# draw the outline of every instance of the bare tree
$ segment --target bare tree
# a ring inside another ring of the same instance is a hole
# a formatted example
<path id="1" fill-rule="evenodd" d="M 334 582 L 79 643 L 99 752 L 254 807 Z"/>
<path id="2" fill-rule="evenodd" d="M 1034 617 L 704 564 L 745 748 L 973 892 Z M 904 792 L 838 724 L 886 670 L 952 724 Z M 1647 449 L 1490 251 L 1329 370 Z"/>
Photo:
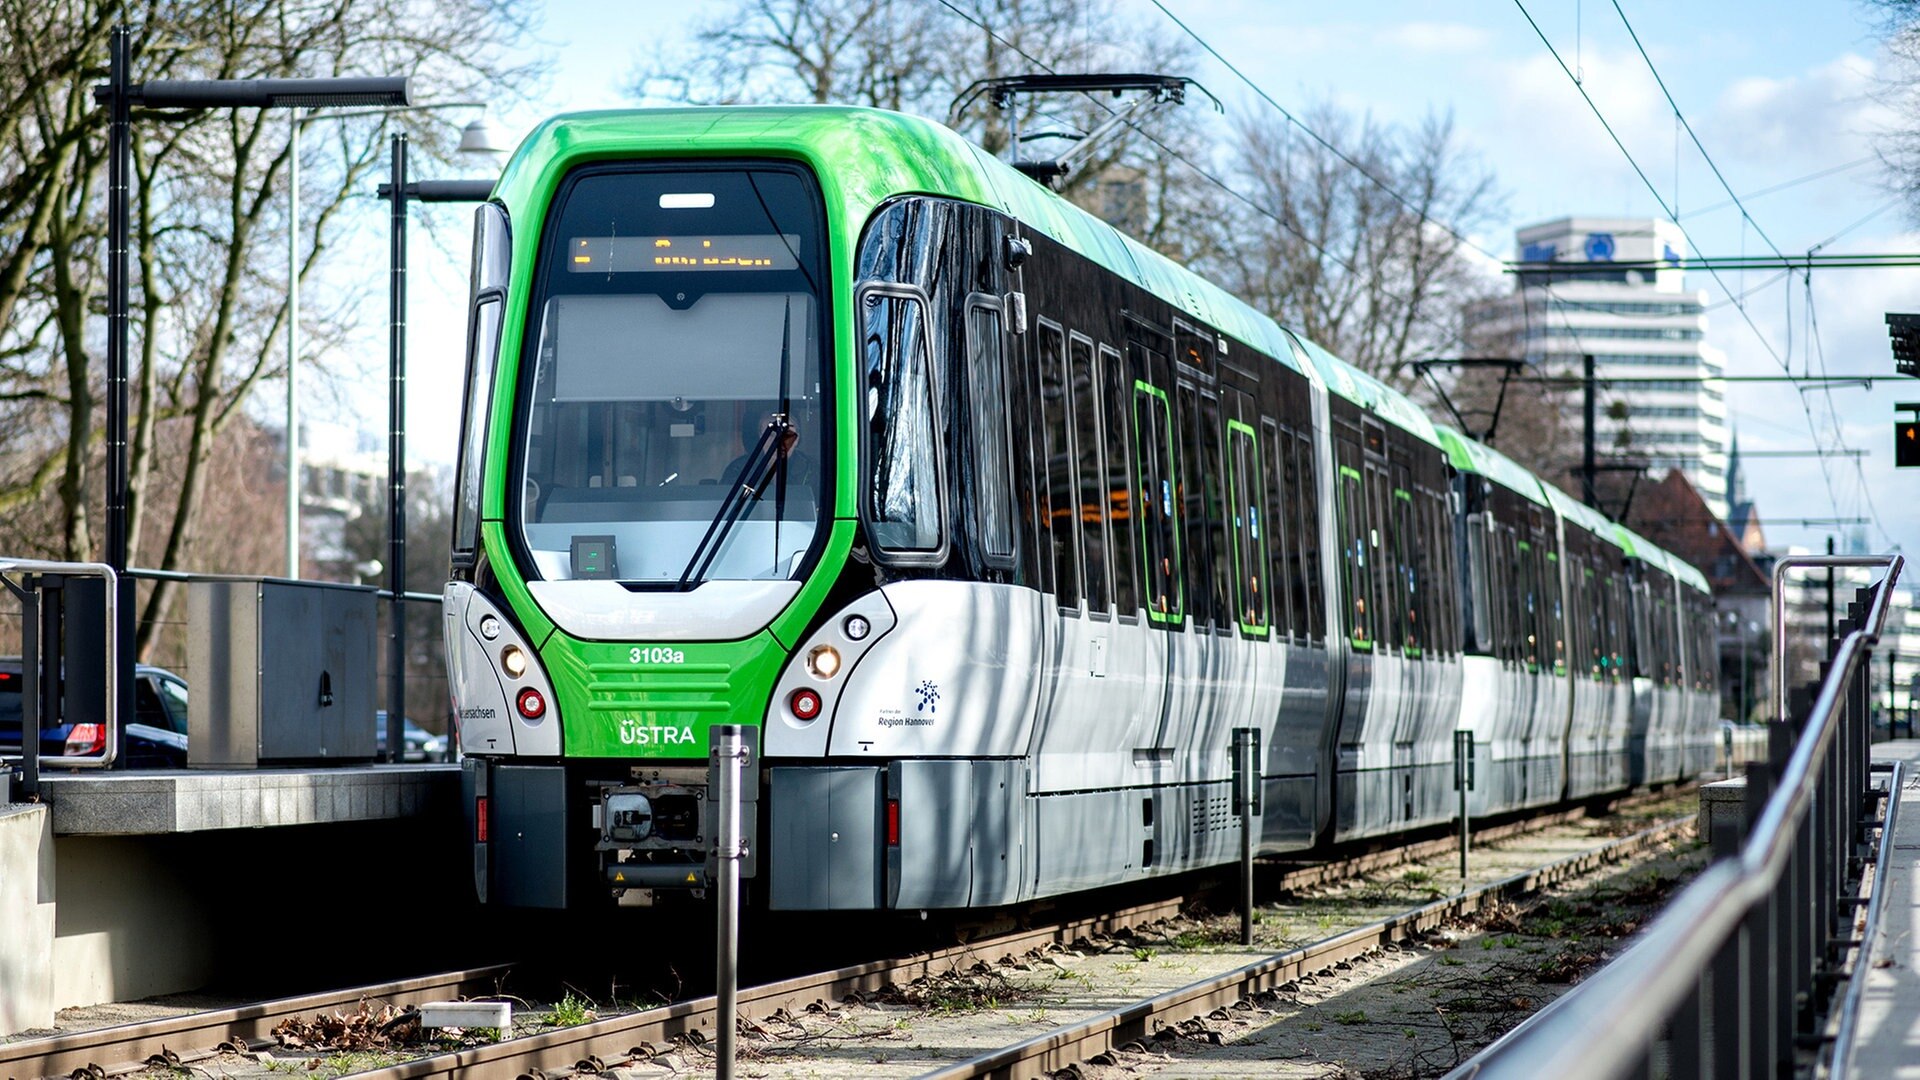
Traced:
<path id="1" fill-rule="evenodd" d="M 1898 125 L 1879 134 L 1877 151 L 1881 159 L 1885 186 L 1904 197 L 1910 219 L 1920 222 L 1920 0 L 1864 0 L 1864 6 L 1878 15 L 1878 30 L 1887 53 L 1893 60 L 1882 77 L 1878 96 L 1902 118 Z"/>
<path id="2" fill-rule="evenodd" d="M 704 103 L 827 103 L 857 105 L 914 113 L 949 124 L 995 155 L 1007 155 L 1014 120 L 981 96 L 960 103 L 961 94 L 978 80 L 1033 73 L 1147 70 L 1181 75 L 1194 59 L 1177 38 L 1120 17 L 1108 0 L 739 0 L 696 27 L 691 56 L 657 57 L 638 68 L 628 87 L 636 96 Z M 1205 160 L 1198 119 L 1164 107 L 1121 126 L 1094 145 L 1061 187 L 1066 196 L 1160 250 L 1185 258 L 1210 250 L 1214 195 L 1178 159 Z M 1070 95 L 1019 101 L 1020 157 L 1056 156 L 1115 114 L 1113 102 Z"/>
<path id="3" fill-rule="evenodd" d="M 1456 141 L 1450 116 L 1431 116 L 1416 129 L 1402 130 L 1322 104 L 1303 117 L 1328 145 L 1312 140 L 1272 113 L 1249 111 L 1238 121 L 1233 171 L 1256 210 L 1241 203 L 1230 216 L 1217 271 L 1243 298 L 1302 331 L 1354 365 L 1403 387 L 1412 385 L 1411 361 L 1435 353 L 1456 355 L 1466 313 L 1496 293 L 1498 287 L 1471 260 L 1461 236 L 1494 220 L 1500 199 L 1490 174 Z"/>
<path id="4" fill-rule="evenodd" d="M 104 74 L 106 33 L 120 20 L 136 23 L 135 78 L 234 78 L 393 73 L 413 75 L 424 96 L 458 98 L 479 84 L 518 86 L 530 73 L 502 59 L 526 23 L 511 0 L 448 0 L 424 6 L 403 0 L 286 0 L 268 5 L 213 5 L 157 0 L 133 7 L 117 0 L 0 0 L 0 97 L 12 104 L 0 123 L 0 302 L 0 388 L 0 509 L 20 509 L 50 498 L 59 503 L 59 555 L 81 559 L 93 553 L 98 522 L 88 512 L 100 489 L 94 459 L 101 441 L 99 368 L 105 329 L 92 316 L 104 285 L 103 120 L 89 93 Z M 134 400 L 130 451 L 129 558 L 169 569 L 195 568 L 203 514 L 221 476 L 217 446 L 263 382 L 285 374 L 274 338 L 285 332 L 286 179 L 289 161 L 286 113 L 235 110 L 136 116 L 134 148 Z M 330 122 L 326 136 L 305 143 L 300 278 L 309 280 L 342 236 L 345 199 L 371 189 L 387 123 L 407 123 L 424 157 L 450 155 L 450 133 L 416 115 Z M 349 298 L 316 304 L 302 323 L 324 368 L 327 344 L 350 332 L 362 309 Z M 177 589 L 163 581 L 144 600 L 140 649 L 165 621 Z M 0 546 L 32 551 L 44 537 L 0 522 Z M 155 483 L 160 447 L 167 446 L 166 484 Z M 158 560 L 143 559 L 142 545 L 158 542 Z M 224 543 L 215 561 L 235 556 Z"/>

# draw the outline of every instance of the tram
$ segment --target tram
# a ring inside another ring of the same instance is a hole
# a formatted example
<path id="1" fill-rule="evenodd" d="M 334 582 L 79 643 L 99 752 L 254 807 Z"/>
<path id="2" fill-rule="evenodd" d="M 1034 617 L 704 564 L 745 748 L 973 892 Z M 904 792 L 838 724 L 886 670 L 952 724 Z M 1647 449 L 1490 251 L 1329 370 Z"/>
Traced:
<path id="1" fill-rule="evenodd" d="M 457 499 L 443 619 L 478 894 L 488 904 L 559 908 L 664 900 L 706 889 L 708 730 L 721 722 L 756 726 L 750 901 L 783 911 L 981 909 L 1209 866 L 1238 857 L 1230 793 L 1232 731 L 1259 731 L 1262 854 L 1414 829 L 1451 819 L 1454 732 L 1471 731 L 1478 765 L 1472 812 L 1483 815 L 1674 781 L 1705 767 L 1718 705 L 1710 596 L 1700 574 L 1485 447 L 1433 422 L 1411 400 L 1088 214 L 936 123 L 880 110 L 816 106 L 644 110 L 560 116 L 531 134 L 476 217 Z"/>

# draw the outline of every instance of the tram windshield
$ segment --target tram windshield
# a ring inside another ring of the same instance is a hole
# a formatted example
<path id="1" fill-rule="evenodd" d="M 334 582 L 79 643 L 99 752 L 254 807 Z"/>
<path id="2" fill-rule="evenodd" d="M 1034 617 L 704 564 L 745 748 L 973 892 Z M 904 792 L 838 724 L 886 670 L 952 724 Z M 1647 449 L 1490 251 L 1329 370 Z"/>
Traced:
<path id="1" fill-rule="evenodd" d="M 747 167 L 695 171 L 604 168 L 581 175 L 565 188 L 548 230 L 522 365 L 531 367 L 519 512 L 524 543 L 543 579 L 605 579 L 669 585 L 715 579 L 785 579 L 799 575 L 829 507 L 829 457 L 821 205 L 810 179 L 793 169 Z"/>

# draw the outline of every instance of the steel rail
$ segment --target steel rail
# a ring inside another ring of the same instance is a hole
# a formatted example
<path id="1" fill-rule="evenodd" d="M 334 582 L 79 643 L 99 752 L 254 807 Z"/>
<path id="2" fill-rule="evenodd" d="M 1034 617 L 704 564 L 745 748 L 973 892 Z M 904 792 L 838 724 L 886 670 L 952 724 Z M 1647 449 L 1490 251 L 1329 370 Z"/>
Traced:
<path id="1" fill-rule="evenodd" d="M 648 1056 L 644 1043 L 662 1048 L 673 1035 L 694 1034 L 711 1041 L 716 1000 L 709 996 L 612 1018 L 418 1059 L 355 1075 L 370 1080 L 418 1080 L 425 1077 L 508 1078 L 532 1075 L 537 1066 L 567 1067 L 596 1057 L 609 1061 Z M 901 959 L 879 960 L 738 990 L 740 1016 L 757 1017 L 784 1007 L 797 1012 L 815 1001 L 836 1001 L 850 994 L 874 992 L 892 984 L 1021 955 L 1050 944 L 1068 943 L 1092 934 L 1111 932 L 1177 915 L 1190 898 L 1180 896 Z"/>
<path id="2" fill-rule="evenodd" d="M 494 991 L 508 964 L 250 1004 L 230 1009 L 189 1014 L 158 1020 L 0 1044 L 0 1077 L 63 1076 L 92 1065 L 128 1066 L 169 1048 L 189 1061 L 221 1043 L 264 1042 L 281 1020 L 352 1005 L 365 998 L 404 1006 L 442 997 L 480 996 Z M 1190 897 L 1183 896 L 1160 902 L 1138 905 L 1107 915 L 1021 933 L 912 959 L 923 974 L 957 960 L 1017 955 L 1046 944 L 1094 933 L 1109 933 L 1177 914 Z M 1284 890 L 1331 883 L 1355 875 L 1452 850 L 1455 841 L 1451 836 L 1283 871 L 1276 886 Z M 1523 819 L 1487 830 L 1477 835 L 1506 837 L 1563 824 L 1592 814 L 1591 807 L 1581 807 Z M 1628 807 L 1661 795 L 1639 795 L 1623 801 Z M 900 965 L 899 972 L 877 982 L 899 982 L 907 968 Z M 710 1027 L 710 1022 L 683 1025 L 681 1030 Z M 817 981 L 849 970 L 811 977 Z"/>
<path id="3" fill-rule="evenodd" d="M 1459 848 L 1458 832 L 1449 831 L 1446 835 L 1402 845 L 1311 864 L 1289 864 L 1279 860 L 1283 868 L 1274 887 L 1283 892 L 1339 882 L 1358 875 L 1454 854 Z M 1619 797 L 1604 811 L 1590 804 L 1601 797 L 1580 805 L 1472 829 L 1474 844 L 1495 843 L 1550 828 L 1663 801 L 1680 791 L 1697 788 L 1697 784 L 1689 782 L 1655 791 L 1645 791 Z"/>
<path id="4" fill-rule="evenodd" d="M 268 1039 L 273 1028 L 286 1019 L 352 1006 L 365 999 L 401 1006 L 448 998 L 493 993 L 510 966 L 496 965 L 260 1002 L 223 1010 L 191 1013 L 163 1019 L 0 1044 L 0 1077 L 65 1077 L 79 1070 L 137 1063 L 166 1049 L 181 1054 L 210 1050 L 223 1041 L 235 1045 Z"/>
<path id="5" fill-rule="evenodd" d="M 1744 927 L 1751 917 L 1774 922 L 1767 910 L 1800 842 L 1816 797 L 1815 771 L 1828 766 L 1827 752 L 1840 734 L 1836 716 L 1860 666 L 1877 642 L 1903 562 L 1901 556 L 1881 556 L 1870 564 L 1887 568 L 1863 624 L 1843 638 L 1783 770 L 1739 851 L 1710 865 L 1648 925 L 1635 944 L 1573 991 L 1531 1016 L 1449 1076 L 1458 1080 L 1482 1077 L 1620 1077 L 1644 1074 L 1650 1041 L 1698 989 L 1704 972 L 1712 972 L 1726 947 L 1744 933 L 1753 933 L 1757 949 L 1788 948 L 1792 941 L 1765 939 L 1761 927 Z M 1720 1032 L 1723 1038 L 1738 1038 L 1738 1032 Z M 1755 1067 L 1773 1068 L 1778 1062 L 1762 1062 Z"/>
<path id="6" fill-rule="evenodd" d="M 1125 1044 L 1151 1036 L 1155 1030 L 1219 1009 L 1306 975 L 1367 955 L 1385 945 L 1417 936 L 1445 922 L 1533 892 L 1664 843 L 1694 826 L 1697 818 L 1690 816 L 1657 825 L 1590 851 L 1583 852 L 1269 958 L 1046 1032 L 1025 1041 L 923 1074 L 920 1080 L 966 1080 L 979 1077 L 1010 1078 L 1052 1073 Z"/>

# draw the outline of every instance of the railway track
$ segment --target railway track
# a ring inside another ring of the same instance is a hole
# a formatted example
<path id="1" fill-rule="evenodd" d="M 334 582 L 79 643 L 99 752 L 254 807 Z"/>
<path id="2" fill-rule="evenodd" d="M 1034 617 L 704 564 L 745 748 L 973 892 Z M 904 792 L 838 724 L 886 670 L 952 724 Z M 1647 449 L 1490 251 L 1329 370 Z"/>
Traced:
<path id="1" fill-rule="evenodd" d="M 257 1050 L 283 1019 L 327 1013 L 368 999 L 401 1007 L 426 1001 L 494 995 L 511 965 L 497 965 L 0 1045 L 0 1077 L 24 1077 L 116 1072 L 168 1053 L 187 1065 L 227 1047 Z M 1446 919 L 1545 885 L 1660 842 L 1686 823 L 1683 819 L 1621 841 L 1230 973 L 1215 988 L 1191 987 L 1116 1012 L 1099 1031 L 1041 1036 L 1030 1060 L 1010 1048 L 994 1055 L 1017 1053 L 1011 1065 L 941 1075 L 1024 1075 L 1092 1055 L 1146 1033 L 1144 1025 L 1172 1023 L 1218 1004 L 1428 929 Z M 749 1018 L 868 993 L 926 976 L 1020 956 L 1044 947 L 1137 928 L 1176 916 L 1214 886 L 1187 879 L 1189 890 L 1106 913 L 1058 921 L 903 958 L 873 961 L 740 989 L 740 1014 Z M 454 1075 L 520 1077 L 598 1061 L 643 1059 L 681 1036 L 704 1042 L 714 1030 L 714 998 L 704 997 L 569 1027 L 416 1059 L 364 1074 L 394 1080 Z M 1262 881 L 1264 889 L 1294 890 L 1331 883 L 1450 851 L 1457 840 L 1449 837 L 1426 840 L 1309 865 L 1281 865 L 1278 876 Z M 1578 807 L 1474 831 L 1479 843 L 1599 815 L 1594 807 Z M 1667 792 L 1617 801 L 1610 810 L 1631 809 L 1672 796 Z"/>
<path id="2" fill-rule="evenodd" d="M 0 1076 L 21 1078 L 105 1073 L 111 1067 L 142 1062 L 155 1055 L 177 1054 L 183 1062 L 213 1053 L 223 1043 L 241 1050 L 270 1039 L 272 1029 L 286 1019 L 353 1007 L 363 999 L 403 1007 L 428 1001 L 485 995 L 496 991 L 509 966 L 497 965 L 261 1002 L 230 1009 L 192 1013 L 163 1019 L 0 1044 Z"/>
<path id="3" fill-rule="evenodd" d="M 1415 938 L 1455 918 L 1474 914 L 1663 844 L 1693 828 L 1691 816 L 1655 826 L 1595 849 L 1449 897 L 1410 911 L 1180 987 L 925 1074 L 921 1080 L 970 1080 L 974 1078 L 1023 1078 L 1047 1074 L 1150 1036 L 1159 1030 L 1233 1004 L 1296 979 L 1363 957 L 1382 947 Z"/>

